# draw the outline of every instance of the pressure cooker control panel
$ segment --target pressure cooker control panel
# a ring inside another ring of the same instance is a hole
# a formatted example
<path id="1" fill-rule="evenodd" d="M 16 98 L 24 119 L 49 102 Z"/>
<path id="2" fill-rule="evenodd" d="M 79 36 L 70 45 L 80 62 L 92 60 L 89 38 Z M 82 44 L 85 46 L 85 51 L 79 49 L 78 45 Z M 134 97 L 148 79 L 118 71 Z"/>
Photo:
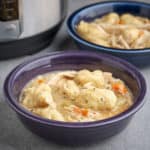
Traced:
<path id="1" fill-rule="evenodd" d="M 0 3 L 0 20 L 2 21 L 6 21 L 15 20 L 19 18 L 18 0 L 1 0 Z"/>
<path id="2" fill-rule="evenodd" d="M 0 41 L 7 40 L 15 39 L 19 37 L 21 33 L 21 29 L 19 17 L 19 1 L 21 0 L 0 0 Z"/>

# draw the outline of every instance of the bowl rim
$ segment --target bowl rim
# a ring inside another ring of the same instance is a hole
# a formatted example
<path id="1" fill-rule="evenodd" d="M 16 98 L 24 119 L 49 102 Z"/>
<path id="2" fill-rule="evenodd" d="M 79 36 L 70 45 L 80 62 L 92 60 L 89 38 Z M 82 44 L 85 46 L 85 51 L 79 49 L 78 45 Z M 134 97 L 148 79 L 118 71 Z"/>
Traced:
<path id="1" fill-rule="evenodd" d="M 96 52 L 86 51 L 82 51 L 74 50 L 72 51 L 63 51 L 53 52 L 47 55 L 39 56 L 41 57 L 32 58 L 19 65 L 11 71 L 5 79 L 3 88 L 6 101 L 12 109 L 20 115 L 28 119 L 42 124 L 56 126 L 60 127 L 75 128 L 85 128 L 101 126 L 110 125 L 113 123 L 115 123 L 125 119 L 133 115 L 134 114 L 144 105 L 145 101 L 144 97 L 147 89 L 145 80 L 143 76 L 138 70 L 136 67 L 124 60 L 117 57 L 102 53 Z M 11 88 L 12 82 L 17 73 L 25 67 L 35 62 L 37 62 L 43 59 L 43 60 L 47 58 L 51 59 L 51 57 L 72 56 L 77 56 L 75 57 L 82 56 L 80 55 L 84 56 L 86 55 L 91 57 L 95 57 L 101 59 L 109 60 L 113 62 L 118 63 L 122 68 L 131 73 L 134 78 L 135 78 L 139 85 L 140 90 L 140 94 L 137 96 L 136 101 L 130 108 L 122 113 L 110 118 L 102 120 L 90 122 L 74 122 L 76 123 L 68 122 L 64 122 L 46 119 L 39 116 L 35 115 L 24 108 L 18 103 L 11 93 Z"/>
<path id="2" fill-rule="evenodd" d="M 108 51 L 109 52 L 119 53 L 126 54 L 135 54 L 148 53 L 150 52 L 150 48 L 136 49 L 123 49 L 107 47 L 101 45 L 95 44 L 84 39 L 76 32 L 74 28 L 74 24 L 73 23 L 78 14 L 85 11 L 86 10 L 95 7 L 93 8 L 99 7 L 105 5 L 105 6 L 108 5 L 114 4 L 113 5 L 123 4 L 132 5 L 130 6 L 135 5 L 143 7 L 148 7 L 150 10 L 150 3 L 141 2 L 137 1 L 117 1 L 113 0 L 115 1 L 105 1 L 92 4 L 82 7 L 73 12 L 68 18 L 66 23 L 67 25 L 67 29 L 70 36 L 76 41 L 82 44 L 101 51 L 104 52 Z"/>

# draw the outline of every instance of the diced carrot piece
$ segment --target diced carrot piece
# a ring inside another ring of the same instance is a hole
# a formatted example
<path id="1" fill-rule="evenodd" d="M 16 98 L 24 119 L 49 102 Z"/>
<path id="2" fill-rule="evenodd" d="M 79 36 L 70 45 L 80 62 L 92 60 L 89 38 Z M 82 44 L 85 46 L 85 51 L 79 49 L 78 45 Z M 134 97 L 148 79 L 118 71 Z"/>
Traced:
<path id="1" fill-rule="evenodd" d="M 82 114 L 83 116 L 87 116 L 88 114 L 88 110 L 86 109 L 82 109 Z"/>
<path id="2" fill-rule="evenodd" d="M 122 24 L 123 26 L 124 23 L 121 19 L 118 24 Z"/>
<path id="3" fill-rule="evenodd" d="M 84 116 L 87 116 L 88 114 L 88 110 L 86 109 L 82 109 L 78 107 L 75 107 L 74 110 L 75 113 L 78 113 Z"/>
<path id="4" fill-rule="evenodd" d="M 113 90 L 122 94 L 126 94 L 127 92 L 127 90 L 124 84 L 120 83 L 114 83 L 112 86 L 112 88 Z"/>
<path id="5" fill-rule="evenodd" d="M 39 84 L 44 83 L 44 80 L 43 79 L 39 79 L 38 82 Z"/>

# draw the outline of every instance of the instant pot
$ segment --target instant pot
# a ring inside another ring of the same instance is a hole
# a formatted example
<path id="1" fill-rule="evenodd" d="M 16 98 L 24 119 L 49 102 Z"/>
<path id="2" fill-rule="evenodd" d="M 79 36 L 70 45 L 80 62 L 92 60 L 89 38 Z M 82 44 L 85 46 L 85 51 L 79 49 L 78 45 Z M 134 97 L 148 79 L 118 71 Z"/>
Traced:
<path id="1" fill-rule="evenodd" d="M 64 19 L 66 15 L 67 11 L 67 0 L 0 0 L 0 59 L 4 59 L 7 58 L 20 56 L 22 55 L 31 54 L 47 46 L 52 40 L 54 36 L 58 30 Z"/>

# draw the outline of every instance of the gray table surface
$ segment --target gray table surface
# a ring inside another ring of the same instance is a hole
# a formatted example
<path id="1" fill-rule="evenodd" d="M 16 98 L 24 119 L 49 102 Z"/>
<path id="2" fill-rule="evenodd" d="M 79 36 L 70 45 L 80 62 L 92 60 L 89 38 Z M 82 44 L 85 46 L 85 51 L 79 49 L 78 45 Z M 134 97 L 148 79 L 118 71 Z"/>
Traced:
<path id="1" fill-rule="evenodd" d="M 117 135 L 109 139 L 100 142 L 94 145 L 86 147 L 83 146 L 79 147 L 67 147 L 54 144 L 49 141 L 45 141 L 45 140 L 33 134 L 24 127 L 18 119 L 15 114 L 8 106 L 4 101 L 4 98 L 2 90 L 4 80 L 6 76 L 10 71 L 12 69 L 17 65 L 24 61 L 30 59 L 28 58 L 34 57 L 48 53 L 52 51 L 60 50 L 73 49 L 77 49 L 77 48 L 69 37 L 66 30 L 65 22 L 61 29 L 57 35 L 51 46 L 36 54 L 24 57 L 2 61 L 0 61 L 0 150 L 51 150 L 49 149 L 56 150 L 61 149 L 67 150 L 68 149 L 80 150 L 85 149 L 90 150 L 150 150 L 150 103 L 149 99 L 150 92 L 150 88 L 149 84 L 150 80 L 150 67 L 140 69 L 146 79 L 148 88 L 146 96 L 147 101 L 143 108 L 137 113 L 129 125 L 124 131 Z M 97 2 L 100 0 L 69 0 L 69 11 L 68 15 L 73 11 L 78 8 L 87 4 Z M 149 2 L 149 0 L 146 1 Z"/>

